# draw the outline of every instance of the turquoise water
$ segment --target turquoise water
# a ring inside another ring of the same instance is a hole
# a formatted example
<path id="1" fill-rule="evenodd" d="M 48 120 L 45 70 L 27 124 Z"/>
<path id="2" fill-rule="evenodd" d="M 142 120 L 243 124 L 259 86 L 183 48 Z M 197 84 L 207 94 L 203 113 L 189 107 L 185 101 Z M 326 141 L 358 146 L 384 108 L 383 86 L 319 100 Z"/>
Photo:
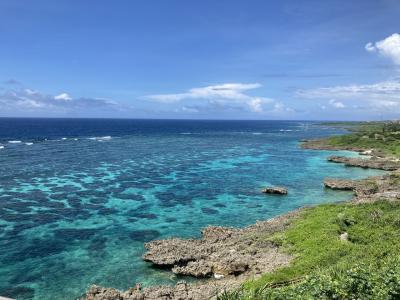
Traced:
<path id="1" fill-rule="evenodd" d="M 124 289 L 139 281 L 146 285 L 175 282 L 177 278 L 169 272 L 156 269 L 141 260 L 144 241 L 172 236 L 198 237 L 201 228 L 210 225 L 246 226 L 260 219 L 266 219 L 302 206 L 344 200 L 350 197 L 351 193 L 325 190 L 321 184 L 325 176 L 335 177 L 360 178 L 381 173 L 377 171 L 346 167 L 325 161 L 333 152 L 298 149 L 298 140 L 341 133 L 340 131 L 310 122 L 232 121 L 219 122 L 211 121 L 57 120 L 0 119 L 0 206 L 0 295 L 24 299 L 76 299 L 93 283 Z M 289 196 L 267 196 L 259 192 L 265 185 L 285 185 L 289 190 Z M 341 152 L 345 155 L 356 155 L 350 152 Z"/>

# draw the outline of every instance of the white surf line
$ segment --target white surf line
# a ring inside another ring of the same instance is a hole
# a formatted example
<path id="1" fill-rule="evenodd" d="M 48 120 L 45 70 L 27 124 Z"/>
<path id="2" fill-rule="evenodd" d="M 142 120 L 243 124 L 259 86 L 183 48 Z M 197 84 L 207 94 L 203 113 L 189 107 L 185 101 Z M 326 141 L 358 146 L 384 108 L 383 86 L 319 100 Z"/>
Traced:
<path id="1" fill-rule="evenodd" d="M 4 297 L 0 296 L 0 300 L 15 300 L 15 299 Z"/>

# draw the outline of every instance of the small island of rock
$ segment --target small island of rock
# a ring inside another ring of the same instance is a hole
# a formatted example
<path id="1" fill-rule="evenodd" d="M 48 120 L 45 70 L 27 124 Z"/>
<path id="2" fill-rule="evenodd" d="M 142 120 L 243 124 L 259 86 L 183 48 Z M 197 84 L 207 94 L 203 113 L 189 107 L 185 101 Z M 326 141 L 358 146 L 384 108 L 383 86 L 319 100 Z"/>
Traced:
<path id="1" fill-rule="evenodd" d="M 276 186 L 274 187 L 267 187 L 262 190 L 263 193 L 270 194 L 275 194 L 284 195 L 288 194 L 288 190 L 287 189 L 283 187 Z"/>

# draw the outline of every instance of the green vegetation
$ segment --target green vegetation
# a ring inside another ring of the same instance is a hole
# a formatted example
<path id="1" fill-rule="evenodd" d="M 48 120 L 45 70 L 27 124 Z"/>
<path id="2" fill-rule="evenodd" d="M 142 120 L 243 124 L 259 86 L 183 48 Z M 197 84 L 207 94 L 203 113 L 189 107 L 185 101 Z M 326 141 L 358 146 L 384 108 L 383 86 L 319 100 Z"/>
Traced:
<path id="1" fill-rule="evenodd" d="M 400 203 L 384 201 L 356 205 L 352 203 L 323 205 L 306 209 L 296 218 L 288 229 L 265 239 L 280 245 L 295 257 L 294 261 L 287 267 L 281 268 L 275 272 L 266 274 L 257 280 L 246 282 L 241 290 L 219 296 L 219 300 L 238 299 L 400 299 Z M 349 240 L 340 240 L 339 235 L 346 232 Z"/>
<path id="2" fill-rule="evenodd" d="M 365 149 L 370 149 L 381 150 L 386 154 L 400 156 L 400 122 L 360 122 L 358 123 L 329 123 L 329 125 L 342 127 L 354 131 L 350 134 L 331 137 L 327 139 L 328 144 L 335 146 L 344 146 L 342 147 L 350 146 Z"/>
<path id="3" fill-rule="evenodd" d="M 240 290 L 219 295 L 219 300 L 253 299 L 400 299 L 400 202 L 391 202 L 383 200 L 378 202 L 361 204 L 347 203 L 322 205 L 311 208 L 304 209 L 286 230 L 271 236 L 266 236 L 265 240 L 273 243 L 292 254 L 294 258 L 290 265 L 279 269 L 274 272 L 265 274 L 259 279 L 245 282 Z M 375 154 L 380 152 L 385 155 L 400 156 L 400 122 L 334 122 L 324 124 L 349 129 L 350 134 L 331 137 L 325 140 L 328 144 L 342 148 L 374 149 Z M 390 173 L 388 179 L 389 186 L 398 186 L 400 182 L 400 173 Z M 371 179 L 364 182 L 372 190 L 378 190 L 377 182 Z"/>

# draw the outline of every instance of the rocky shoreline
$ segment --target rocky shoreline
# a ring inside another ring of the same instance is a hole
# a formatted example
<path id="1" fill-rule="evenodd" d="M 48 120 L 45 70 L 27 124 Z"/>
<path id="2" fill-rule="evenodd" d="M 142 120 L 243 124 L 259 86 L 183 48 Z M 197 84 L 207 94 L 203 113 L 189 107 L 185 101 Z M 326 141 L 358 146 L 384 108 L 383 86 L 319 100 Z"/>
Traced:
<path id="1" fill-rule="evenodd" d="M 289 264 L 293 258 L 268 239 L 273 234 L 284 230 L 298 214 L 298 210 L 266 221 L 259 221 L 255 224 L 244 228 L 237 228 L 210 226 L 202 230 L 202 239 L 187 239 L 173 238 L 162 240 L 156 240 L 145 244 L 146 252 L 142 258 L 157 267 L 168 268 L 177 275 L 188 275 L 204 279 L 192 285 L 182 281 L 174 286 L 161 286 L 141 289 L 140 285 L 124 291 L 96 286 L 92 286 L 87 293 L 85 300 L 110 300 L 115 299 L 124 300 L 171 299 L 185 299 L 198 300 L 214 298 L 218 294 L 226 290 L 232 290 L 238 288 L 246 279 L 255 278 L 264 273 L 273 271 L 278 268 Z M 331 146 L 321 140 L 303 142 L 301 147 L 305 149 L 330 150 L 350 150 L 368 154 L 369 158 L 351 158 L 340 156 L 332 156 L 327 159 L 335 163 L 342 163 L 347 166 L 378 169 L 389 171 L 387 174 L 360 180 L 352 180 L 329 178 L 324 179 L 324 187 L 339 190 L 350 190 L 354 192 L 353 203 L 373 202 L 384 198 L 390 201 L 400 200 L 400 171 L 400 165 L 399 161 L 387 157 L 379 151 L 360 149 L 361 148 Z"/>
<path id="2" fill-rule="evenodd" d="M 161 286 L 157 287 L 140 289 L 136 288 L 123 292 L 110 288 L 104 288 L 92 285 L 86 296 L 86 300 L 98 300 L 113 299 L 128 300 L 151 299 L 189 299 L 198 300 L 211 298 L 224 291 L 239 287 L 242 282 L 249 278 L 255 278 L 266 272 L 270 272 L 278 268 L 289 264 L 292 259 L 290 255 L 280 251 L 279 247 L 267 239 L 273 234 L 284 230 L 293 218 L 299 214 L 295 211 L 266 221 L 260 221 L 253 225 L 243 228 L 237 228 L 210 226 L 202 230 L 202 239 L 184 239 L 174 238 L 162 240 L 157 240 L 144 244 L 147 251 L 144 255 L 143 259 L 152 263 L 156 266 L 171 269 L 173 273 L 180 275 L 188 275 L 206 279 L 194 284 L 188 284 L 181 282 L 173 287 Z"/>
<path id="3" fill-rule="evenodd" d="M 400 162 L 384 158 L 372 156 L 371 158 L 352 158 L 341 156 L 330 156 L 327 161 L 338 163 L 342 163 L 346 166 L 355 167 L 367 168 L 378 169 L 388 171 L 392 171 L 400 169 Z"/>
<path id="4" fill-rule="evenodd" d="M 378 200 L 384 199 L 388 201 L 396 201 L 400 200 L 400 172 L 393 172 L 380 176 L 369 177 L 365 179 L 357 180 L 351 180 L 328 178 L 324 180 L 325 187 L 337 190 L 351 190 L 354 192 L 354 196 L 351 201 L 355 203 L 362 203 L 380 201 Z"/>

